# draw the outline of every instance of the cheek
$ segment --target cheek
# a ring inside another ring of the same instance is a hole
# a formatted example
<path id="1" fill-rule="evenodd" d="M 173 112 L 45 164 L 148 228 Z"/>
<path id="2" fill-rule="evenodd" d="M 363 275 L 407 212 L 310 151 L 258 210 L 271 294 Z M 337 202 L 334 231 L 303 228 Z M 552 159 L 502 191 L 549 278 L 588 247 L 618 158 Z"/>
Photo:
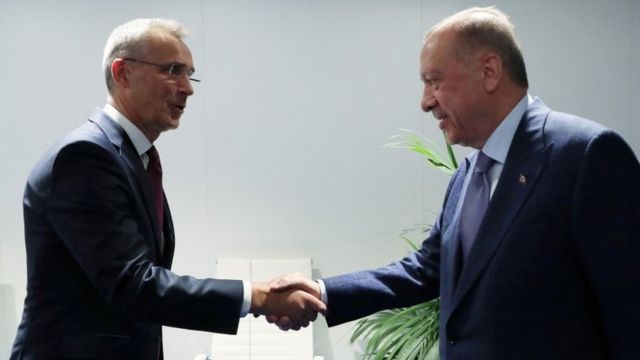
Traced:
<path id="1" fill-rule="evenodd" d="M 165 89 L 159 87 L 154 89 L 151 93 L 152 98 L 150 100 L 155 108 L 163 108 L 167 106 L 167 102 L 170 97 L 171 97 L 171 93 Z"/>
<path id="2" fill-rule="evenodd" d="M 456 93 L 449 91 L 451 89 L 442 89 L 437 96 L 437 100 L 440 107 L 451 117 L 455 118 L 459 104 L 459 100 Z"/>
<path id="3" fill-rule="evenodd" d="M 455 122 L 459 122 L 460 116 L 464 117 L 464 113 L 466 109 L 470 106 L 471 100 L 467 95 L 468 93 L 459 88 L 447 88 L 442 91 L 440 99 L 440 102 L 444 109 L 452 116 L 458 120 Z"/>

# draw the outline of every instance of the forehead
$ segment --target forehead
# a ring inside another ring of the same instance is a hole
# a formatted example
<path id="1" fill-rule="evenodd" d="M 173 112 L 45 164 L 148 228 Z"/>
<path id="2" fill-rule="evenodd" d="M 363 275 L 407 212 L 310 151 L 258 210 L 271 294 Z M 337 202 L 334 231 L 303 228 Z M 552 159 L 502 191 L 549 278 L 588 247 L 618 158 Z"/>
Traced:
<path id="1" fill-rule="evenodd" d="M 168 61 L 187 64 L 192 64 L 192 58 L 190 50 L 182 40 L 170 34 L 162 32 L 156 32 L 149 36 L 146 48 L 146 55 L 153 58 L 157 61 Z"/>
<path id="2" fill-rule="evenodd" d="M 426 39 L 425 43 L 421 51 L 420 60 L 422 74 L 445 71 L 447 67 L 456 61 L 453 55 L 455 40 L 455 34 L 451 31 L 441 31 L 430 34 Z"/>

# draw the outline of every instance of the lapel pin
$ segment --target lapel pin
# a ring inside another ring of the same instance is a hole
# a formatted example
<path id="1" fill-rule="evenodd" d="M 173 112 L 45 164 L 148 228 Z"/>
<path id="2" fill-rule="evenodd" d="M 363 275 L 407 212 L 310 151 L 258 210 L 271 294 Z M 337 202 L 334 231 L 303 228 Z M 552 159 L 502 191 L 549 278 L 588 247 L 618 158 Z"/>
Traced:
<path id="1" fill-rule="evenodd" d="M 526 183 L 526 178 L 525 176 L 521 174 L 519 177 L 519 183 L 523 185 L 527 184 Z"/>

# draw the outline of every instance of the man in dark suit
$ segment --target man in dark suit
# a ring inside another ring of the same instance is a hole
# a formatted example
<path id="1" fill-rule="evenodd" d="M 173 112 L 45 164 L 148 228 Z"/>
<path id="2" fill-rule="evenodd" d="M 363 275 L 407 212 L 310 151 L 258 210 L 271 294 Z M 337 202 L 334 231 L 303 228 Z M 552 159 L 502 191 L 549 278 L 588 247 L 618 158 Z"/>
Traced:
<path id="1" fill-rule="evenodd" d="M 24 213 L 28 276 L 27 291 L 22 319 L 10 359 L 162 359 L 161 325 L 232 334 L 237 331 L 239 318 L 247 313 L 293 315 L 296 328 L 307 325 L 325 307 L 318 299 L 300 290 L 282 294 L 269 292 L 267 284 L 231 280 L 201 279 L 178 275 L 170 271 L 174 248 L 174 231 L 170 211 L 161 186 L 161 169 L 158 155 L 153 143 L 164 130 L 177 128 L 188 98 L 194 92 L 191 83 L 194 70 L 191 52 L 182 40 L 187 30 L 174 20 L 154 19 L 137 19 L 117 27 L 107 41 L 103 62 L 108 92 L 107 104 L 94 112 L 86 123 L 71 133 L 46 153 L 29 177 L 24 196 Z"/>
<path id="2" fill-rule="evenodd" d="M 596 123 L 571 115 L 552 111 L 538 99 L 530 97 L 523 58 L 507 15 L 494 8 L 471 8 L 443 20 L 427 34 L 421 56 L 421 76 L 424 83 L 422 110 L 433 113 L 450 142 L 478 149 L 465 159 L 450 181 L 440 216 L 420 250 L 397 262 L 378 269 L 331 277 L 315 282 L 291 275 L 280 280 L 276 289 L 303 288 L 322 298 L 328 307 L 326 318 L 329 326 L 351 321 L 383 309 L 410 306 L 440 296 L 440 358 L 449 360 L 578 359 L 640 359 L 640 167 L 635 154 L 618 134 Z M 287 319 L 273 317 L 283 329 L 288 326 Z"/>

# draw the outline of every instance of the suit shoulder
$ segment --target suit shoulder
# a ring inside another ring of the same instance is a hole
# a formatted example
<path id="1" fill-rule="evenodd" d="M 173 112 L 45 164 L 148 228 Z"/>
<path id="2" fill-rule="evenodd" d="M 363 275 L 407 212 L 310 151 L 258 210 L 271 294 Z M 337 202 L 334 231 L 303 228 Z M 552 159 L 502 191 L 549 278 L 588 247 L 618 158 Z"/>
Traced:
<path id="1" fill-rule="evenodd" d="M 113 146 L 109 139 L 99 126 L 92 122 L 88 121 L 68 134 L 60 141 L 60 148 L 81 144 L 85 144 L 85 146 L 96 145 L 108 149 Z"/>
<path id="2" fill-rule="evenodd" d="M 106 135 L 101 130 L 97 125 L 88 121 L 72 131 L 57 142 L 45 153 L 45 158 L 50 157 L 54 158 L 58 157 L 61 152 L 68 151 L 78 148 L 85 149 L 95 148 L 97 149 L 101 148 L 105 150 L 110 150 L 113 146 Z"/>
<path id="3" fill-rule="evenodd" d="M 612 131 L 603 125 L 591 120 L 567 113 L 552 111 L 548 117 L 545 126 L 545 135 L 553 140 L 562 140 L 587 141 L 605 132 Z"/>
<path id="4" fill-rule="evenodd" d="M 556 154 L 562 158 L 568 159 L 576 165 L 588 160 L 600 157 L 605 159 L 615 154 L 619 155 L 622 154 L 630 159 L 635 157 L 630 147 L 623 137 L 615 131 L 596 122 L 570 114 L 555 112 L 551 112 L 545 124 L 545 136 L 548 143 L 553 143 Z"/>
<path id="5" fill-rule="evenodd" d="M 54 164 L 61 158 L 61 155 L 70 153 L 83 154 L 87 156 L 94 156 L 101 153 L 108 156 L 107 153 L 114 148 L 109 140 L 96 125 L 90 122 L 89 121 L 77 128 L 52 145 L 38 161 L 32 170 L 29 176 L 27 185 L 37 189 L 47 183 L 51 175 Z"/>
<path id="6" fill-rule="evenodd" d="M 574 115 L 565 113 L 552 111 L 549 115 L 545 124 L 544 130 L 544 134 L 546 141 L 561 149 L 566 148 L 584 151 L 593 143 L 599 140 L 607 138 L 625 143 L 624 139 L 615 131 L 597 122 Z"/>

